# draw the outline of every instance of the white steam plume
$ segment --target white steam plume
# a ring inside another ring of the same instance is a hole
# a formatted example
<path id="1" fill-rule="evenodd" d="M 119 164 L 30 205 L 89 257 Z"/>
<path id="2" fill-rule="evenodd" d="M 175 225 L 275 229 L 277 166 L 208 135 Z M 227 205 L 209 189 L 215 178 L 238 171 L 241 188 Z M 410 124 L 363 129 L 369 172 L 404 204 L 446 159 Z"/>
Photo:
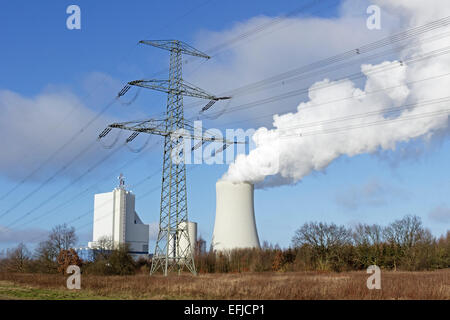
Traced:
<path id="1" fill-rule="evenodd" d="M 343 155 L 352 156 L 364 153 L 371 153 L 381 149 L 386 150 L 395 150 L 396 144 L 418 138 L 429 139 L 437 132 L 447 127 L 449 123 L 448 112 L 432 116 L 424 115 L 450 108 L 448 102 L 422 104 L 421 102 L 450 96 L 450 76 L 441 76 L 450 72 L 450 54 L 443 54 L 408 65 L 408 58 L 421 57 L 432 51 L 450 46 L 450 37 L 442 37 L 439 41 L 425 42 L 418 47 L 401 51 L 399 59 L 406 62 L 401 66 L 400 60 L 383 62 L 377 65 L 364 64 L 360 67 L 366 78 L 363 90 L 357 88 L 355 83 L 349 80 L 333 82 L 326 79 L 311 86 L 309 90 L 309 101 L 300 103 L 296 112 L 273 116 L 273 129 L 259 128 L 253 136 L 256 148 L 247 155 L 239 155 L 222 179 L 237 182 L 246 181 L 265 187 L 295 183 L 313 171 L 325 169 L 333 160 Z M 379 0 L 374 2 L 387 12 L 402 18 L 405 28 L 427 23 L 450 15 L 450 6 L 446 0 L 425 1 L 415 0 L 399 0 L 395 1 Z M 387 113 L 386 109 L 399 108 L 405 105 L 409 106 L 394 113 Z M 433 32 L 433 34 L 449 33 L 450 29 L 446 27 Z M 357 117 L 353 116 L 368 113 L 372 116 Z M 341 118 L 346 121 L 329 121 Z M 382 125 L 372 125 L 384 121 Z M 394 119 L 391 123 L 385 120 Z M 322 134 L 330 131 L 334 133 Z M 427 81 L 418 80 L 431 79 Z"/>

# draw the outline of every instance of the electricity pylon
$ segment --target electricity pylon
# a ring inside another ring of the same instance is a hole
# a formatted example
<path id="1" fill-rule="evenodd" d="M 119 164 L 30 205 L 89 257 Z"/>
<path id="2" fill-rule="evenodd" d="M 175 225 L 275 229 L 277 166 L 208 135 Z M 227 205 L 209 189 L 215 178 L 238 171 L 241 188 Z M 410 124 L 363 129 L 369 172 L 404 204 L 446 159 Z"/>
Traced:
<path id="1" fill-rule="evenodd" d="M 150 275 L 161 269 L 166 277 L 168 272 L 176 268 L 179 274 L 185 266 L 195 276 L 196 270 L 193 255 L 194 244 L 190 243 L 188 231 L 188 218 L 186 180 L 186 169 L 183 157 L 173 158 L 174 149 L 179 157 L 183 154 L 183 150 L 179 151 L 179 146 L 183 139 L 190 139 L 201 140 L 191 149 L 193 150 L 206 142 L 223 142 L 220 152 L 231 144 L 242 143 L 209 136 L 204 131 L 200 136 L 194 132 L 193 126 L 184 118 L 183 96 L 187 96 L 211 100 L 202 110 L 203 111 L 209 108 L 218 100 L 230 99 L 230 97 L 217 97 L 183 80 L 182 75 L 182 53 L 209 59 L 209 56 L 178 40 L 156 40 L 152 41 L 139 41 L 141 43 L 160 48 L 170 51 L 169 80 L 138 80 L 129 82 L 119 93 L 119 97 L 125 94 L 132 86 L 136 86 L 168 93 L 165 119 L 152 119 L 111 124 L 100 134 L 99 138 L 103 137 L 114 128 L 135 131 L 125 142 L 131 142 L 140 132 L 164 136 L 163 166 L 159 230 L 151 268 Z M 187 246 L 181 247 L 179 242 L 183 239 Z"/>

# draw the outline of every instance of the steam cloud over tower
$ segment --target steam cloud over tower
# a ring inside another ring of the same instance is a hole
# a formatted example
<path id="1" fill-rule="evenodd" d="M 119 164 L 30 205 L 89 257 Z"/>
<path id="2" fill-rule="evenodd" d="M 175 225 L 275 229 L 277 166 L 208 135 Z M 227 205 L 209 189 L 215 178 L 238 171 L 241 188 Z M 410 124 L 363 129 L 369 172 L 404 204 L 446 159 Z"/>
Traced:
<path id="1" fill-rule="evenodd" d="M 212 243 L 213 250 L 229 250 L 237 248 L 260 248 L 255 219 L 254 210 L 254 188 L 253 184 L 247 183 L 235 183 L 220 180 L 216 184 L 216 215 Z"/>

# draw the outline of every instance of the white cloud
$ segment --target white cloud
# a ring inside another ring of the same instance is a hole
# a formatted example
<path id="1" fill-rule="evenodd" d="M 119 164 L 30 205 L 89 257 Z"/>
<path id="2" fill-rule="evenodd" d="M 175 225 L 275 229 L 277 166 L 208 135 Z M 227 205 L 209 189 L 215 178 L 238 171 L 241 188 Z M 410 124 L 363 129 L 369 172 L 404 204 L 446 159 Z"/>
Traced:
<path id="1" fill-rule="evenodd" d="M 48 164 L 32 178 L 38 180 L 48 176 L 49 172 L 54 172 L 69 162 L 84 149 L 95 141 L 100 131 L 113 120 L 105 114 L 101 115 L 88 127 L 88 123 L 97 116 L 97 113 L 88 108 L 81 99 L 69 90 L 53 87 L 31 97 L 25 96 L 13 91 L 0 89 L 0 109 L 2 113 L 0 120 L 0 130 L 2 154 L 0 158 L 0 174 L 14 180 L 19 180 L 23 178 L 45 161 L 57 150 L 71 139 L 80 129 L 85 128 L 74 141 L 55 155 Z M 85 155 L 79 158 L 65 171 L 63 175 L 75 175 L 92 163 L 92 159 L 98 159 L 107 152 L 98 144 L 92 147 Z"/>
<path id="2" fill-rule="evenodd" d="M 234 96 L 229 108 L 245 103 L 262 99 L 297 89 L 309 88 L 308 97 L 297 96 L 238 112 L 226 113 L 214 123 L 218 124 L 238 121 L 243 118 L 254 118 L 253 125 L 265 126 L 275 128 L 269 130 L 262 126 L 253 136 L 257 147 L 247 156 L 238 156 L 224 178 L 234 181 L 250 181 L 260 187 L 265 187 L 298 182 L 307 174 L 325 169 L 331 162 L 342 155 L 353 156 L 364 153 L 373 153 L 382 150 L 395 150 L 398 143 L 406 143 L 419 139 L 429 140 L 437 133 L 447 130 L 448 116 L 421 118 L 421 113 L 441 110 L 446 106 L 442 103 L 419 108 L 413 105 L 394 114 L 382 113 L 385 109 L 448 96 L 449 77 L 423 82 L 415 82 L 450 72 L 450 55 L 442 55 L 413 64 L 399 63 L 413 57 L 417 57 L 450 45 L 450 37 L 445 37 L 433 42 L 424 42 L 389 56 L 381 56 L 372 61 L 354 61 L 353 66 L 334 71 L 329 74 L 322 73 L 317 68 L 308 79 L 273 83 L 259 91 Z M 339 18 L 290 18 L 271 30 L 264 31 L 262 35 L 246 39 L 244 44 L 233 48 L 226 54 L 218 56 L 191 76 L 192 82 L 212 92 L 217 93 L 277 74 L 363 45 L 392 33 L 398 23 L 402 30 L 450 15 L 450 7 L 440 0 L 430 1 L 373 1 L 382 7 L 382 31 L 371 31 L 366 28 L 366 11 L 355 14 L 349 7 L 354 0 L 345 2 Z M 203 33 L 197 45 L 201 50 L 237 36 L 275 18 L 258 17 L 236 25 L 228 31 Z M 317 135 L 286 138 L 288 134 L 302 134 L 308 131 L 339 128 L 343 126 L 362 126 L 363 129 L 345 131 L 339 134 Z M 310 124 L 367 112 L 377 113 L 373 116 L 320 125 L 306 129 L 301 127 Z M 332 81 L 360 70 L 365 75 L 363 81 L 350 80 Z M 384 120 L 388 117 L 399 120 L 383 126 L 369 126 L 374 122 Z M 449 32 L 447 27 L 425 35 L 429 36 Z M 350 98 L 322 106 L 314 106 L 345 97 Z M 264 114 L 274 115 L 272 119 L 258 120 Z M 395 90 L 377 91 L 394 86 L 398 86 Z M 220 110 L 220 105 L 215 105 L 212 109 Z M 392 22 L 393 17 L 397 17 L 397 23 Z M 384 67 L 384 72 L 374 72 Z"/>
<path id="3" fill-rule="evenodd" d="M 231 49 L 225 51 L 216 56 L 212 51 L 213 58 L 197 69 L 199 62 L 189 63 L 185 68 L 185 77 L 191 82 L 211 92 L 218 94 L 288 71 L 357 47 L 363 44 L 369 43 L 388 34 L 391 23 L 387 18 L 381 30 L 372 31 L 367 29 L 365 8 L 361 8 L 357 15 L 352 15 L 355 9 L 342 9 L 342 15 L 338 18 L 299 17 L 286 18 L 266 29 L 232 45 Z M 226 123 L 243 119 L 254 118 L 250 123 L 240 124 L 238 126 L 257 125 L 270 125 L 272 120 L 270 116 L 263 119 L 254 119 L 260 116 L 290 111 L 294 111 L 300 100 L 307 99 L 306 95 L 299 95 L 282 101 L 258 106 L 247 110 L 225 114 L 214 122 L 215 124 Z M 228 30 L 220 31 L 204 31 L 198 35 L 196 45 L 200 49 L 206 50 L 224 42 L 256 29 L 262 25 L 266 25 L 278 21 L 279 17 L 258 16 L 236 24 Z M 324 75 L 314 73 L 311 77 L 304 79 L 278 81 L 250 94 L 248 90 L 243 94 L 233 94 L 233 98 L 228 108 L 230 108 L 300 88 L 307 88 L 316 81 L 322 80 Z M 333 72 L 336 77 L 359 71 L 359 64 Z M 226 102 L 219 102 L 211 109 L 212 113 L 225 107 Z"/>

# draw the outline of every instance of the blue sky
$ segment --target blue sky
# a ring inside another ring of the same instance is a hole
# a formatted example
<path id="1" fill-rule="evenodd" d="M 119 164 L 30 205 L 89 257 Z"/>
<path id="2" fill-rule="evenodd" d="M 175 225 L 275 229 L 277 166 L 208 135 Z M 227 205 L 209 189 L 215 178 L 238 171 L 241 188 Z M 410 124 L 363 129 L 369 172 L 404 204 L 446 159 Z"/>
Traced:
<path id="1" fill-rule="evenodd" d="M 0 38 L 3 46 L 0 52 L 0 91 L 8 91 L 25 104 L 40 107 L 48 100 L 37 102 L 39 96 L 60 95 L 74 102 L 61 109 L 57 103 L 50 113 L 41 113 L 37 108 L 35 118 L 23 114 L 12 119 L 16 131 L 2 129 L 2 153 L 5 160 L 10 153 L 16 155 L 12 164 L 6 160 L 0 163 L 0 198 L 10 190 L 64 143 L 111 100 L 125 82 L 153 75 L 168 66 L 168 52 L 135 45 L 141 39 L 180 39 L 207 52 L 209 40 L 219 40 L 253 19 L 271 19 L 299 8 L 309 1 L 220 1 L 216 0 L 174 1 L 71 1 L 19 1 L 3 3 L 0 15 Z M 358 222 L 387 224 L 408 214 L 420 215 L 425 226 L 438 236 L 446 232 L 450 223 L 450 176 L 448 168 L 450 161 L 450 143 L 447 135 L 427 143 L 416 141 L 400 144 L 396 150 L 338 158 L 322 171 L 312 173 L 296 184 L 255 191 L 256 219 L 260 240 L 287 247 L 296 229 L 308 221 L 325 221 L 350 226 Z M 11 226 L 15 239 L 0 243 L 0 249 L 10 247 L 22 240 L 29 241 L 32 235 L 41 236 L 54 225 L 82 217 L 73 223 L 84 245 L 90 240 L 94 193 L 111 191 L 117 184 L 117 176 L 123 171 L 128 185 L 133 185 L 160 168 L 162 164 L 161 144 L 147 150 L 140 155 L 123 148 L 78 180 L 76 179 L 109 152 L 96 145 L 93 150 L 24 201 L 23 197 L 37 188 L 87 144 L 111 121 L 141 119 L 164 111 L 165 95 L 146 91 L 139 94 L 135 103 L 127 107 L 117 103 L 81 134 L 79 138 L 12 193 L 0 201 L 0 213 L 13 209 L 0 220 L 0 226 L 4 227 L 26 214 L 26 218 Z M 199 234 L 209 242 L 212 236 L 215 208 L 215 182 L 227 171 L 228 165 L 190 165 L 188 171 L 188 207 L 190 219 L 199 223 Z M 304 49 L 305 53 L 298 61 L 271 61 L 270 66 L 258 65 L 259 75 L 249 76 L 249 80 L 257 80 L 298 66 L 302 63 L 333 55 L 369 41 L 364 39 L 379 39 L 395 26 L 396 18 L 389 17 L 386 29 L 342 38 L 332 45 L 333 38 L 323 44 L 324 50 Z M 220 91 L 220 68 L 226 68 L 237 59 L 226 51 L 215 58 L 217 62 L 201 64 L 193 59 L 186 66 L 186 77 L 213 92 Z M 132 190 L 137 196 L 136 210 L 146 223 L 155 223 L 159 220 L 160 172 Z M 344 2 L 330 1 L 330 5 L 305 11 L 295 18 L 312 17 L 334 21 L 343 13 Z M 66 7 L 75 3 L 81 7 L 81 30 L 67 30 L 66 25 Z M 71 199 L 84 189 L 89 189 L 82 196 L 35 222 L 22 226 L 26 222 Z M 276 107 L 277 112 L 294 110 L 306 97 L 295 97 Z M 353 23 L 365 22 L 367 4 L 352 8 Z M 35 127 L 37 142 L 31 143 L 30 135 L 21 135 L 20 128 Z M 245 128 L 271 124 L 266 122 L 250 121 Z M 242 113 L 235 117 L 250 120 L 256 113 Z M 147 141 L 145 137 L 139 137 L 133 146 L 138 147 Z M 313 38 L 315 30 L 299 30 Z M 75 180 L 75 184 L 63 192 L 58 192 Z M 125 100 L 132 98 L 137 91 L 132 90 Z M 261 54 L 257 52 L 253 63 L 257 63 Z M 159 138 L 151 137 L 150 144 L 158 142 Z M 287 34 L 291 31 L 289 25 L 284 29 Z M 64 114 L 53 119 L 59 111 Z M 217 124 L 210 120 L 208 127 Z M 301 41 L 293 37 L 290 42 Z M 6 110 L 6 102 L 0 105 Z"/>

